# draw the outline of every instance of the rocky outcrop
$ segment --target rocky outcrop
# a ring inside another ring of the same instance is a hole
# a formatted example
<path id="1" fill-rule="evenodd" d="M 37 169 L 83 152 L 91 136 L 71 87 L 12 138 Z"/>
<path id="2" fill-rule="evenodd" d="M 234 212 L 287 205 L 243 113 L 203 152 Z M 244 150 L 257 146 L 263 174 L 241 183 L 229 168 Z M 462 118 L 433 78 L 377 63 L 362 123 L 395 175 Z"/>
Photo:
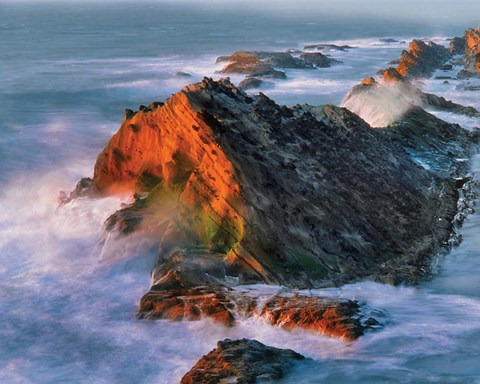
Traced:
<path id="1" fill-rule="evenodd" d="M 131 209 L 145 209 L 152 215 L 157 212 L 167 224 L 158 228 L 162 239 L 159 265 L 154 272 L 154 280 L 159 281 L 167 272 L 161 267 L 171 259 L 182 262 L 175 252 L 178 247 L 193 250 L 196 259 L 216 257 L 225 270 L 225 275 L 236 277 L 241 284 L 257 281 L 303 287 L 328 285 L 370 276 L 379 279 L 392 273 L 392 269 L 384 270 L 382 266 L 388 260 L 406 264 L 415 252 L 415 239 L 434 239 L 430 222 L 437 212 L 432 211 L 429 202 L 435 199 L 429 189 L 432 182 L 440 182 L 415 166 L 403 152 L 372 130 L 365 122 L 346 110 L 331 106 L 314 111 L 300 107 L 293 109 L 279 106 L 263 95 L 251 98 L 227 82 L 206 81 L 186 88 L 157 109 L 144 109 L 125 121 L 100 156 L 95 167 L 94 184 L 98 190 L 108 192 L 122 190 L 145 191 L 145 175 L 158 183 L 149 196 L 133 205 Z M 399 190 L 403 191 L 395 203 L 385 197 Z M 414 278 L 414 273 L 396 277 L 400 279 Z M 416 223 L 416 231 L 412 230 L 411 223 Z"/>
<path id="2" fill-rule="evenodd" d="M 319 51 L 326 50 L 347 51 L 347 50 L 355 48 L 355 47 L 347 45 L 324 44 L 323 44 L 322 43 L 318 44 L 312 44 L 306 45 L 304 46 L 304 50 L 321 50 Z"/>
<path id="3" fill-rule="evenodd" d="M 170 279 L 154 286 L 151 291 L 142 298 L 138 313 L 138 318 L 157 319 L 167 319 L 176 321 L 187 320 L 198 320 L 206 318 L 229 327 L 234 326 L 237 319 L 244 319 L 254 317 L 263 319 L 273 326 L 281 327 L 287 330 L 302 329 L 316 334 L 338 338 L 345 341 L 353 341 L 372 328 L 372 324 L 379 326 L 378 320 L 370 318 L 364 318 L 361 314 L 359 303 L 351 300 L 343 300 L 314 296 L 308 296 L 293 292 L 285 292 L 274 295 L 239 291 L 220 286 L 200 286 L 185 288 L 177 280 L 176 284 Z M 201 275 L 203 271 L 199 268 L 196 274 Z"/>
<path id="4" fill-rule="evenodd" d="M 436 44 L 430 41 L 425 42 L 421 40 L 412 40 L 409 45 L 409 49 L 403 51 L 399 62 L 396 68 L 388 68 L 382 71 L 381 71 L 386 81 L 397 81 L 403 78 L 410 79 L 425 77 L 429 77 L 433 71 L 443 65 L 451 56 L 450 51 L 441 45 Z"/>
<path id="5" fill-rule="evenodd" d="M 340 63 L 340 61 L 331 58 L 321 53 L 317 52 L 306 52 L 299 56 L 299 58 L 301 61 L 307 68 L 311 66 L 315 68 L 323 68 L 330 67 L 334 64 Z"/>
<path id="6" fill-rule="evenodd" d="M 472 117 L 480 117 L 480 113 L 476 108 L 469 106 L 464 106 L 445 99 L 444 97 L 438 96 L 434 94 L 422 92 L 421 94 L 421 98 L 423 105 L 431 107 L 438 110 L 447 111 Z"/>
<path id="7" fill-rule="evenodd" d="M 480 74 L 480 26 L 474 29 L 472 28 L 465 31 L 463 39 L 465 44 L 464 57 L 463 57 L 465 66 L 464 70 L 461 71 L 458 76 L 464 78 L 476 76 L 477 78 Z"/>
<path id="8" fill-rule="evenodd" d="M 125 119 L 119 131 L 99 156 L 95 167 L 94 186 L 102 192 L 123 191 L 142 192 L 154 181 L 158 183 L 148 196 L 132 206 L 132 210 L 144 209 L 159 223 L 154 229 L 149 222 L 148 229 L 157 231 L 162 242 L 158 265 L 153 273 L 156 285 L 165 277 L 164 265 L 174 261 L 176 273 L 181 275 L 183 259 L 174 252 L 179 248 L 194 253 L 196 260 L 215 258 L 225 270 L 225 276 L 208 282 L 214 285 L 230 276 L 240 283 L 260 282 L 278 283 L 293 287 L 324 286 L 368 277 L 378 280 L 416 280 L 420 271 L 413 267 L 407 274 L 405 268 L 390 268 L 390 263 L 406 266 L 426 251 L 425 246 L 441 243 L 430 223 L 442 213 L 437 211 L 435 202 L 443 182 L 415 166 L 405 154 L 355 115 L 345 109 L 329 106 L 317 109 L 298 107 L 291 109 L 279 106 L 265 96 L 249 97 L 226 81 L 217 82 L 207 79 L 201 83 L 187 87 L 158 108 L 146 108 Z M 206 266 L 205 272 L 212 280 L 215 275 Z M 394 202 L 386 197 L 399 194 Z M 431 189 L 432 182 L 439 189 Z"/>
<path id="9" fill-rule="evenodd" d="M 436 44 L 432 42 L 424 42 L 421 40 L 413 40 L 409 45 L 408 51 L 403 50 L 401 60 L 397 67 L 399 74 L 404 77 L 414 78 L 417 77 L 426 77 L 430 76 L 432 72 L 446 62 L 451 57 L 447 49 L 441 45 Z"/>
<path id="10" fill-rule="evenodd" d="M 295 63 L 294 57 L 287 53 L 280 53 L 270 56 L 265 57 L 254 52 L 237 52 L 229 56 L 225 56 L 217 58 L 217 63 L 222 62 L 228 62 L 221 71 L 221 73 L 228 74 L 233 74 L 235 73 L 248 75 L 250 77 L 255 77 L 281 79 L 285 79 L 286 75 L 285 72 L 275 69 L 274 63 L 276 63 L 278 68 L 278 62 L 282 62 L 285 65 L 294 65 Z"/>
<path id="11" fill-rule="evenodd" d="M 226 383 L 249 384 L 261 382 L 272 382 L 281 379 L 300 361 L 304 360 L 303 356 L 289 349 L 280 349 L 267 346 L 255 340 L 244 339 L 238 340 L 226 339 L 217 343 L 217 347 L 199 360 L 195 365 L 181 380 L 181 384 L 207 384 Z"/>
<path id="12" fill-rule="evenodd" d="M 465 51 L 466 45 L 466 39 L 463 37 L 455 37 L 451 39 L 449 46 L 449 52 L 454 55 L 462 54 L 463 55 Z"/>
<path id="13" fill-rule="evenodd" d="M 226 62 L 226 65 L 221 72 L 227 74 L 237 73 L 241 74 L 245 74 L 251 77 L 272 78 L 282 79 L 286 78 L 285 73 L 275 68 L 288 69 L 313 69 L 319 67 L 327 67 L 339 62 L 319 52 L 311 53 L 304 53 L 299 57 L 295 57 L 287 52 L 265 52 L 261 51 L 249 52 L 244 52 L 240 51 L 228 56 L 222 56 L 217 59 L 217 63 Z"/>
<path id="14" fill-rule="evenodd" d="M 465 174 L 467 170 L 462 168 L 466 165 L 463 159 L 470 158 L 474 151 L 473 144 L 478 142 L 478 132 L 470 132 L 462 128 L 458 125 L 449 123 L 437 118 L 419 107 L 412 107 L 398 120 L 390 125 L 384 132 L 397 142 L 399 142 L 411 155 L 414 160 L 431 171 L 436 173 L 440 176 L 445 177 L 455 178 Z M 456 210 L 455 206 L 451 206 L 452 213 Z M 456 195 L 456 189 L 452 192 Z"/>
<path id="15" fill-rule="evenodd" d="M 240 89 L 245 90 L 260 88 L 272 88 L 274 85 L 274 83 L 252 77 L 248 77 L 240 82 L 238 86 Z"/>
<path id="16" fill-rule="evenodd" d="M 299 294 L 270 296 L 260 300 L 247 298 L 233 289 L 236 285 L 255 283 L 277 284 L 293 288 L 324 287 L 364 279 L 394 283 L 415 282 L 428 273 L 430 256 L 443 247 L 449 237 L 456 204 L 456 186 L 445 173 L 428 171 L 418 166 L 405 151 L 413 137 L 408 129 L 374 130 L 363 120 L 346 109 L 333 106 L 279 106 L 262 94 L 251 97 L 226 80 L 217 82 L 207 78 L 200 83 L 188 86 L 163 103 L 154 103 L 135 112 L 127 110 L 121 127 L 98 157 L 90 187 L 97 194 L 128 192 L 137 195 L 134 203 L 112 215 L 107 221 L 107 230 L 123 235 L 141 231 L 159 240 L 159 250 L 151 290 L 142 298 L 138 317 L 152 319 L 193 320 L 208 318 L 228 326 L 234 325 L 237 318 L 257 316 L 276 326 L 293 327 L 353 341 L 367 329 L 356 302 L 307 297 Z M 376 83 L 368 78 L 361 87 L 377 87 Z"/>
<path id="17" fill-rule="evenodd" d="M 360 306 L 357 302 L 350 300 L 341 300 L 330 298 L 297 294 L 279 294 L 271 296 L 237 296 L 236 308 L 239 314 L 245 317 L 257 316 L 264 319 L 273 326 L 279 326 L 286 330 L 303 329 L 314 333 L 337 338 L 347 341 L 353 341 L 372 328 L 368 324 L 374 323 L 380 325 L 377 319 L 364 319 L 360 313 Z"/>

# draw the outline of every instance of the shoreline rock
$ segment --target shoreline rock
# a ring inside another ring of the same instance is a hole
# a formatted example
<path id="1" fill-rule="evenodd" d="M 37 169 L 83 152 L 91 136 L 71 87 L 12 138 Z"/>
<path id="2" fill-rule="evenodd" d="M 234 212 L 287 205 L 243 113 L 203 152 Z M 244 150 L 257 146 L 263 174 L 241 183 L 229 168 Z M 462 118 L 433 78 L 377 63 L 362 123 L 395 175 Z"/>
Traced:
<path id="1" fill-rule="evenodd" d="M 425 42 L 421 40 L 415 39 L 410 42 L 408 50 L 403 50 L 399 61 L 397 67 L 390 67 L 380 72 L 380 74 L 384 76 L 384 80 L 396 82 L 402 79 L 412 79 L 425 77 L 429 77 L 435 69 L 440 68 L 451 57 L 451 53 L 443 46 L 429 41 Z"/>
<path id="2" fill-rule="evenodd" d="M 238 276 L 240 284 L 253 282 L 278 283 L 293 287 L 314 287 L 334 285 L 375 275 L 381 280 L 384 273 L 379 266 L 390 258 L 401 260 L 408 245 L 398 241 L 385 242 L 390 230 L 393 239 L 408 228 L 398 228 L 398 221 L 418 221 L 422 215 L 432 215 L 425 200 L 414 213 L 399 208 L 426 199 L 431 201 L 431 176 L 417 168 L 405 154 L 370 128 L 366 123 L 346 110 L 330 106 L 316 110 L 298 107 L 294 109 L 279 106 L 263 95 L 251 98 L 226 81 L 222 83 L 207 79 L 202 83 L 187 87 L 160 108 L 138 112 L 131 120 L 127 120 L 98 159 L 95 169 L 94 183 L 98 190 L 108 192 L 125 189 L 138 193 L 146 187 L 141 177 L 147 172 L 159 181 L 160 189 L 143 202 L 149 212 L 155 211 L 151 203 L 168 197 L 178 207 L 164 230 L 159 264 L 165 263 L 174 247 L 204 247 L 223 256 L 228 276 Z M 391 189 L 408 190 L 393 216 L 382 214 L 388 203 L 377 192 Z M 374 212 L 363 206 L 365 199 L 378 207 Z M 350 175 L 351 164 L 356 164 L 358 174 Z M 295 162 L 285 163 L 288 156 L 297 157 Z M 364 163 L 372 161 L 378 165 L 372 169 Z M 130 128 L 133 124 L 141 127 L 137 133 Z M 322 176 L 312 174 L 313 169 L 320 171 Z M 356 183 L 358 189 L 351 190 L 352 183 Z M 292 233 L 292 227 L 304 232 Z M 420 233 L 416 231 L 409 236 L 415 237 Z M 410 179 L 404 177 L 407 168 Z M 343 235 L 353 231 L 358 235 Z M 370 225 L 363 225 L 367 217 Z M 382 263 L 376 261 L 381 254 Z M 424 235 L 430 237 L 430 229 Z M 243 115 L 247 120 L 238 120 Z"/>
<path id="3" fill-rule="evenodd" d="M 303 356 L 289 349 L 280 349 L 267 346 L 255 340 L 244 339 L 238 340 L 226 339 L 217 343 L 217 347 L 199 360 L 195 365 L 181 380 L 181 384 L 204 384 L 225 383 L 254 384 L 260 381 L 265 382 L 269 382 L 276 381 L 283 378 L 299 362 L 305 359 Z"/>

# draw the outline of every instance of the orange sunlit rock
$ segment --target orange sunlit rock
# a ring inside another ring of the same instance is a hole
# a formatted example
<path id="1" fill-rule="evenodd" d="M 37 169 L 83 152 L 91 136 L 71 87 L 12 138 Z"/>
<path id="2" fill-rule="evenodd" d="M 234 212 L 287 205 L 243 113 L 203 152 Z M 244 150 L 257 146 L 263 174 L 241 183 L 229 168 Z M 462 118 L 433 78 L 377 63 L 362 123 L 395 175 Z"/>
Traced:
<path id="1" fill-rule="evenodd" d="M 363 329 L 359 321 L 354 319 L 358 311 L 358 306 L 355 302 L 349 301 L 342 301 L 325 298 L 300 296 L 287 297 L 275 296 L 267 301 L 259 312 L 259 316 L 263 317 L 268 320 L 270 324 L 287 329 L 293 329 L 300 328 L 311 332 L 333 337 L 339 338 L 346 341 L 353 341 L 363 334 Z"/>

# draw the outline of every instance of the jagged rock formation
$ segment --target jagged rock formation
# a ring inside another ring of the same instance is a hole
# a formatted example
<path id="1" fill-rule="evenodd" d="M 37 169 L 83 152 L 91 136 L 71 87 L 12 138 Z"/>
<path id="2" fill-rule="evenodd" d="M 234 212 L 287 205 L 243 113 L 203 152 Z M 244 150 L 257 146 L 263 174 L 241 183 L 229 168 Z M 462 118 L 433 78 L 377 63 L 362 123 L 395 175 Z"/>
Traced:
<path id="1" fill-rule="evenodd" d="M 149 195 L 125 210 L 124 214 L 143 210 L 152 218 L 135 225 L 158 233 L 161 243 L 158 265 L 154 271 L 154 288 L 169 280 L 178 282 L 184 287 L 203 285 L 229 285 L 228 281 L 277 283 L 293 287 L 324 286 L 365 278 L 396 281 L 417 279 L 431 251 L 448 237 L 447 233 L 436 231 L 435 224 L 444 213 L 438 210 L 439 192 L 449 185 L 414 165 L 404 152 L 349 111 L 331 106 L 318 109 L 280 107 L 263 95 L 251 98 L 226 81 L 217 82 L 207 79 L 201 83 L 187 87 L 166 102 L 126 116 L 121 128 L 99 156 L 95 167 L 94 188 L 103 193 L 128 190 L 134 192 L 150 191 Z M 188 283 L 200 264 L 204 272 L 201 282 Z M 122 221 L 112 225 L 121 227 Z M 178 249 L 186 250 L 179 256 Z"/>
<path id="2" fill-rule="evenodd" d="M 409 79 L 421 77 L 429 77 L 433 71 L 445 63 L 451 56 L 450 52 L 444 47 L 430 41 L 426 42 L 419 40 L 413 40 L 409 45 L 408 51 L 404 50 L 402 53 L 399 63 L 396 68 L 388 68 L 382 72 L 386 81 L 397 81 L 400 79 L 405 78 Z"/>
<path id="3" fill-rule="evenodd" d="M 244 339 L 238 340 L 226 339 L 217 343 L 217 347 L 199 360 L 195 365 L 181 380 L 181 384 L 211 384 L 226 383 L 251 384 L 260 382 L 272 382 L 282 378 L 300 361 L 304 360 L 303 356 L 291 350 L 274 348 L 265 345 L 255 340 Z"/>
<path id="4" fill-rule="evenodd" d="M 436 176 L 416 166 L 408 159 L 436 148 L 438 132 L 430 136 L 418 128 L 425 116 L 378 134 L 350 111 L 332 106 L 316 107 L 307 106 L 281 107 L 263 95 L 250 97 L 225 80 L 218 82 L 206 78 L 202 83 L 186 87 L 164 103 L 156 102 L 135 112 L 127 110 L 121 128 L 98 157 L 93 180 L 83 179 L 68 199 L 80 196 L 122 192 L 134 193 L 137 201 L 114 214 L 106 221 L 106 230 L 125 236 L 137 230 L 159 239 L 160 248 L 151 289 L 141 300 L 138 317 L 151 319 L 196 320 L 207 317 L 226 326 L 234 326 L 237 318 L 256 316 L 287 329 L 299 328 L 351 342 L 379 323 L 375 319 L 363 319 L 357 302 L 287 294 L 264 297 L 246 296 L 231 288 L 238 284 L 262 282 L 297 287 L 321 287 L 364 278 L 389 282 L 414 281 L 428 272 L 428 258 L 446 242 L 452 230 L 452 220 L 456 213 L 458 183 L 448 180 L 447 171 L 436 170 Z M 457 139 L 454 129 L 439 127 L 443 139 Z M 417 136 L 428 138 L 418 146 L 411 146 Z M 449 147 L 445 162 L 458 153 Z M 376 82 L 368 78 L 362 86 L 373 87 Z M 468 137 L 460 144 L 469 145 Z"/>
<path id="5" fill-rule="evenodd" d="M 217 82 L 205 77 L 203 82 L 188 86 L 164 103 L 156 102 L 135 112 L 127 110 L 121 127 L 97 159 L 93 180 L 83 181 L 76 192 L 85 195 L 85 187 L 96 195 L 123 192 L 134 193 L 137 201 L 114 214 L 105 222 L 108 231 L 124 236 L 138 230 L 159 240 L 159 251 L 151 289 L 141 300 L 138 317 L 152 319 L 195 320 L 206 317 L 231 327 L 238 317 L 261 316 L 273 325 L 295 327 L 352 341 L 368 329 L 356 302 L 300 296 L 288 297 L 280 295 L 262 300 L 247 299 L 231 288 L 237 285 L 262 282 L 296 288 L 332 286 L 364 278 L 393 283 L 414 282 L 429 272 L 429 256 L 442 247 L 449 238 L 457 200 L 456 185 L 445 172 L 432 173 L 416 165 L 411 159 L 413 151 L 422 152 L 412 144 L 417 136 L 432 139 L 431 151 L 439 134 L 446 140 L 458 140 L 460 127 L 439 128 L 430 136 L 426 135 L 431 128 L 412 130 L 407 123 L 389 131 L 375 130 L 347 109 L 330 106 L 312 107 L 307 105 L 290 108 L 279 106 L 262 94 L 251 98 L 226 80 Z M 368 78 L 361 87 L 373 87 L 377 83 Z M 468 148 L 470 137 L 460 143 Z M 417 127 L 425 116 L 412 122 Z"/>
<path id="6" fill-rule="evenodd" d="M 466 30 L 463 37 L 459 38 L 458 36 L 451 41 L 450 50 L 456 54 L 463 54 L 463 60 L 465 67 L 459 74 L 458 77 L 463 78 L 474 77 L 472 76 L 478 77 L 480 74 L 480 26 L 472 28 Z"/>
<path id="7" fill-rule="evenodd" d="M 451 53 L 443 46 L 430 42 L 424 42 L 420 40 L 414 40 L 410 43 L 408 52 L 404 50 L 396 68 L 390 67 L 379 71 L 378 74 L 382 76 L 382 81 L 378 82 L 372 77 L 364 79 L 360 84 L 352 88 L 342 103 L 343 106 L 358 114 L 370 124 L 375 127 L 384 127 L 402 118 L 405 113 L 415 106 L 427 107 L 439 110 L 453 112 L 470 116 L 476 116 L 480 113 L 473 107 L 461 105 L 432 94 L 424 93 L 414 85 L 413 79 L 424 77 L 429 77 L 436 68 L 452 69 L 450 64 L 446 65 L 445 62 L 451 57 Z M 458 46 L 457 42 L 451 44 Z"/>

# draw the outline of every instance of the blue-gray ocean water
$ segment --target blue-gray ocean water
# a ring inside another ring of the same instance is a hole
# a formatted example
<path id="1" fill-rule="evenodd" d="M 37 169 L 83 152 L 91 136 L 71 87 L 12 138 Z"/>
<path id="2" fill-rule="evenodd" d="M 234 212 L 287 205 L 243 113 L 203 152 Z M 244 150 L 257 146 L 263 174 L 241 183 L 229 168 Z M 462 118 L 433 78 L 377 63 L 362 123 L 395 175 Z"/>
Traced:
<path id="1" fill-rule="evenodd" d="M 480 3 L 469 1 L 333 1 L 261 2 L 246 1 L 148 2 L 22 2 L 0 1 L 0 383 L 174 383 L 222 338 L 250 337 L 274 346 L 291 348 L 313 359 L 299 368 L 285 383 L 480 383 L 480 214 L 472 214 L 462 230 L 464 242 L 440 261 L 437 277 L 416 287 L 394 287 L 364 282 L 318 293 L 357 299 L 385 312 L 387 326 L 380 332 L 372 333 L 351 344 L 301 332 L 287 332 L 250 319 L 229 330 L 206 321 L 189 323 L 149 322 L 135 320 L 136 307 L 142 294 L 149 289 L 149 275 L 155 259 L 155 248 L 147 239 L 133 238 L 123 242 L 103 238 L 102 223 L 123 202 L 118 198 L 79 201 L 57 210 L 58 191 L 72 189 L 79 178 L 92 175 L 95 158 L 123 120 L 123 110 L 167 98 L 188 83 L 200 80 L 205 75 L 218 78 L 216 57 L 238 50 L 280 50 L 303 47 L 307 43 L 336 42 L 357 47 L 346 52 L 334 51 L 327 52 L 344 63 L 330 68 L 306 71 L 287 70 L 288 79 L 265 93 L 280 103 L 340 104 L 351 86 L 397 59 L 412 37 L 427 37 L 448 45 L 448 37 L 461 35 L 465 28 L 479 24 Z M 457 91 L 457 80 L 447 84 L 429 79 L 424 88 L 454 100 L 480 107 L 479 94 Z M 467 127 L 480 126 L 477 120 L 444 114 L 440 117 L 461 123 Z M 382 38 L 395 38 L 397 43 L 382 43 Z M 188 78 L 175 75 L 179 71 L 191 74 Z M 480 161 L 474 161 L 474 169 L 480 169 Z"/>

